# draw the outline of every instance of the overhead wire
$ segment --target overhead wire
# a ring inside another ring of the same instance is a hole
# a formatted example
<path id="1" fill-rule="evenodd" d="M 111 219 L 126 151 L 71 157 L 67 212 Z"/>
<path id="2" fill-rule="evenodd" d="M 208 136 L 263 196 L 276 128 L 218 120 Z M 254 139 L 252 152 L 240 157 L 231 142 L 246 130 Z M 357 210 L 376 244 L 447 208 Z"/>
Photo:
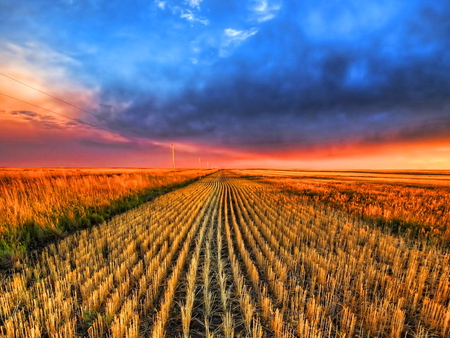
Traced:
<path id="1" fill-rule="evenodd" d="M 93 116 L 101 120 L 114 124 L 116 122 L 94 113 L 71 103 L 46 92 L 10 76 L 0 72 L 0 75 L 43 94 L 79 110 L 83 112 Z M 68 116 L 64 114 L 58 113 L 47 109 L 33 104 L 2 93 L 0 94 L 16 100 L 48 111 L 65 117 L 72 120 L 80 121 L 84 124 L 88 125 L 92 127 L 101 129 L 105 131 L 120 135 L 125 137 L 130 138 L 130 136 L 126 136 L 120 133 L 109 130 L 92 124 L 79 119 L 75 119 Z M 127 129 L 131 132 L 137 135 L 147 138 L 148 136 L 144 134 L 128 128 Z"/>
<path id="2" fill-rule="evenodd" d="M 0 95 L 29 105 L 49 112 L 63 117 L 67 119 L 72 120 L 78 123 L 86 125 L 96 129 L 98 129 L 114 134 L 130 139 L 131 137 L 127 135 L 117 132 L 109 130 L 93 124 L 85 121 L 81 119 L 75 118 L 69 116 L 55 111 L 35 104 L 12 96 L 4 93 L 0 92 Z"/>

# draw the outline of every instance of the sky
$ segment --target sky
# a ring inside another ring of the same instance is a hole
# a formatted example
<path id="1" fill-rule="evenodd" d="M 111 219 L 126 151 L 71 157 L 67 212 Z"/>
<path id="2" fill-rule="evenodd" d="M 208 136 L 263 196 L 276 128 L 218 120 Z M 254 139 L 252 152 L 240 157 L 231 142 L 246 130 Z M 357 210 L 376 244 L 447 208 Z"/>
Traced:
<path id="1" fill-rule="evenodd" d="M 0 0 L 0 166 L 104 166 L 171 167 L 171 143 L 175 144 L 177 167 L 196 167 L 208 163 L 210 167 L 252 167 L 364 169 L 450 169 L 450 2 L 439 0 L 233 0 L 134 1 L 97 0 Z"/>

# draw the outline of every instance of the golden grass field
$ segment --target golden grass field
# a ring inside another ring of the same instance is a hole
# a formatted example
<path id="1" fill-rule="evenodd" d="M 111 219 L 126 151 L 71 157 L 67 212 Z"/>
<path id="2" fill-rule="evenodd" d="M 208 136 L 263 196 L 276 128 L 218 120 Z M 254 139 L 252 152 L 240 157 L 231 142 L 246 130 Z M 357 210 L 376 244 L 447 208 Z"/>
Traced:
<path id="1" fill-rule="evenodd" d="M 0 251 L 8 251 L 12 247 L 17 248 L 37 238 L 60 234 L 64 231 L 99 223 L 112 214 L 127 210 L 145 200 L 147 194 L 158 189 L 191 180 L 200 176 L 206 175 L 210 171 L 204 170 L 134 169 L 44 169 L 0 169 Z"/>
<path id="2" fill-rule="evenodd" d="M 269 171 L 225 171 L 221 170 L 195 182 L 114 217 L 110 221 L 77 232 L 32 255 L 25 255 L 5 274 L 0 283 L 0 337 L 230 337 L 310 337 L 354 337 L 425 338 L 450 336 L 450 251 L 444 241 L 398 229 L 394 232 L 375 224 L 359 207 L 368 200 L 380 208 L 372 211 L 375 216 L 394 217 L 382 210 L 399 210 L 395 217 L 408 217 L 417 213 L 417 223 L 406 223 L 414 227 L 426 219 L 437 231 L 433 236 L 445 235 L 440 222 L 447 219 L 447 209 L 440 215 L 433 215 L 435 209 L 426 205 L 419 212 L 411 206 L 435 200 L 439 205 L 440 189 L 446 190 L 445 184 L 430 188 L 403 183 L 345 179 L 301 178 L 294 175 L 274 175 Z M 366 197 L 356 198 L 350 207 L 345 207 L 347 190 Z M 423 189 L 439 192 L 431 196 L 417 196 L 418 202 L 406 203 Z"/>
<path id="3" fill-rule="evenodd" d="M 306 171 L 284 170 L 238 170 L 237 174 L 254 176 L 264 182 L 270 183 L 281 188 L 286 192 L 294 193 L 303 200 L 341 210 L 375 223 L 393 231 L 408 232 L 413 236 L 421 235 L 425 237 L 450 244 L 450 171 L 421 171 L 417 172 L 375 171 Z"/>

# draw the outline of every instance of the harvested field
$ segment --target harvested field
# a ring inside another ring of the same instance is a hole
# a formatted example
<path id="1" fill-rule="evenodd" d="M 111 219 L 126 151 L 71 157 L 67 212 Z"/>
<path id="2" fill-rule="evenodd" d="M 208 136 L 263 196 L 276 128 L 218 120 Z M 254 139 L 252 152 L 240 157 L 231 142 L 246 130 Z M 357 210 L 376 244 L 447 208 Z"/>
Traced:
<path id="1" fill-rule="evenodd" d="M 261 170 L 235 170 L 239 175 L 247 175 L 258 181 L 272 184 L 286 192 L 296 195 L 305 202 L 341 210 L 345 212 L 356 216 L 394 233 L 408 234 L 413 237 L 422 237 L 446 246 L 450 246 L 450 211 L 449 207 L 450 193 L 450 182 L 447 171 L 401 172 L 383 172 L 327 171 Z"/>
<path id="2" fill-rule="evenodd" d="M 352 215 L 339 210 L 312 204 L 295 195 L 286 193 L 279 187 L 241 178 L 231 172 L 220 171 L 188 186 L 167 194 L 98 226 L 75 234 L 49 246 L 35 257 L 25 258 L 17 263 L 14 271 L 0 282 L 0 337 L 306 337 L 448 337 L 450 333 L 450 307 L 449 252 L 441 247 L 407 237 L 389 234 Z"/>

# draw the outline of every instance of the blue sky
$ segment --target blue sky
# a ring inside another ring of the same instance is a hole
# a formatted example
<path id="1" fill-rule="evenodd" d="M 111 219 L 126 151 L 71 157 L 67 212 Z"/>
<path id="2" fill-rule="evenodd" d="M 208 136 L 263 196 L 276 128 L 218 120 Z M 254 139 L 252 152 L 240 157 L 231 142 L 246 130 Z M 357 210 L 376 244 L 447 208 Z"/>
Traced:
<path id="1" fill-rule="evenodd" d="M 177 1 L 136 1 L 68 0 L 50 1 L 0 0 L 0 42 L 3 46 L 0 56 L 4 72 L 19 69 L 35 72 L 41 86 L 55 93 L 67 87 L 81 95 L 90 93 L 83 107 L 114 122 L 105 123 L 88 116 L 81 117 L 115 131 L 136 130 L 156 142 L 186 142 L 254 153 L 277 154 L 325 149 L 337 144 L 378 145 L 399 142 L 425 142 L 450 136 L 450 3 L 441 0 L 383 1 L 356 0 L 332 1 L 319 0 L 287 1 L 276 0 L 228 1 L 197 0 Z"/>

